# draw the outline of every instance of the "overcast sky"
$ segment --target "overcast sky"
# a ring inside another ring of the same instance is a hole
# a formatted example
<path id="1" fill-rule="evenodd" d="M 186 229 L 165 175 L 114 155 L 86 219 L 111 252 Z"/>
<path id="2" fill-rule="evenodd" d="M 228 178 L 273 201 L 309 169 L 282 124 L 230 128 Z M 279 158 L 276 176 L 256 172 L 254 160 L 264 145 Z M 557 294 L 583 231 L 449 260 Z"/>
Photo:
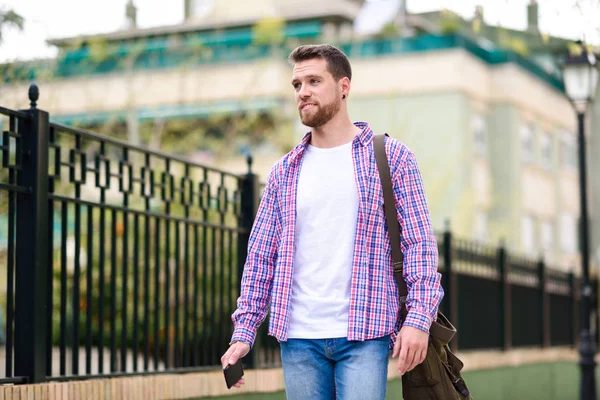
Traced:
<path id="1" fill-rule="evenodd" d="M 0 47 L 0 62 L 38 58 L 53 57 L 57 50 L 46 45 L 45 40 L 49 38 L 68 37 L 84 34 L 115 31 L 123 26 L 126 0 L 0 0 L 0 9 L 13 9 L 26 19 L 25 29 L 21 32 L 9 28 L 4 31 L 3 43 Z M 579 0 L 580 8 L 575 7 L 576 0 L 539 0 L 540 8 L 540 27 L 542 32 L 575 39 L 584 38 L 596 44 L 600 44 L 600 0 Z M 526 27 L 526 7 L 530 0 L 408 0 L 408 11 L 414 13 L 448 8 L 466 17 L 471 17 L 477 4 L 483 5 L 486 23 L 521 29 Z M 138 26 L 145 27 L 175 24 L 183 20 L 183 0 L 133 0 L 138 8 Z M 374 22 L 378 13 L 384 16 L 397 0 L 368 0 Z"/>

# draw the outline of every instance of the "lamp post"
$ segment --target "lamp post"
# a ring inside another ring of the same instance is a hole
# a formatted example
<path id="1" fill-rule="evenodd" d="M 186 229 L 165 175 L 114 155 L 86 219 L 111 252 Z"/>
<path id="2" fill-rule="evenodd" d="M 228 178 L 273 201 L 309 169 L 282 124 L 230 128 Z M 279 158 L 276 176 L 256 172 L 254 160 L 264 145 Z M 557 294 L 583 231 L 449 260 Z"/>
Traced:
<path id="1" fill-rule="evenodd" d="M 579 41 L 579 46 L 575 51 L 571 51 L 565 58 L 563 69 L 563 77 L 566 93 L 573 105 L 577 114 L 578 126 L 579 178 L 580 192 L 581 246 L 582 275 L 581 284 L 581 307 L 580 340 L 579 346 L 581 375 L 580 400 L 596 400 L 595 365 L 596 344 L 592 337 L 590 330 L 590 319 L 592 290 L 589 280 L 590 257 L 587 200 L 587 181 L 585 136 L 584 132 L 586 112 L 594 97 L 599 74 L 597 61 L 593 53 L 588 53 L 584 45 Z"/>

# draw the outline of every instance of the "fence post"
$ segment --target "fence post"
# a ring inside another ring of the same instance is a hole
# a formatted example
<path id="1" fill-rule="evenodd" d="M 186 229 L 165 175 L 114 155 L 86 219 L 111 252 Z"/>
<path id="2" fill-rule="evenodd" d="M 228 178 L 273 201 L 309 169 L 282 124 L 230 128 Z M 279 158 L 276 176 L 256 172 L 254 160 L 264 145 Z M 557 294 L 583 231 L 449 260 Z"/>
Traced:
<path id="1" fill-rule="evenodd" d="M 452 235 L 449 220 L 446 220 L 445 229 L 443 236 L 443 251 L 444 263 L 446 270 L 446 276 L 444 277 L 445 295 L 447 302 L 447 317 L 454 325 L 458 327 L 457 278 L 452 263 Z M 458 351 L 458 332 L 450 343 L 451 350 L 454 352 Z"/>
<path id="2" fill-rule="evenodd" d="M 572 323 L 571 324 L 572 329 L 571 332 L 571 343 L 575 349 L 579 344 L 579 320 L 578 316 L 579 308 L 577 304 L 579 296 L 579 288 L 580 284 L 578 279 L 575 276 L 573 270 L 570 270 L 569 277 L 571 289 L 571 310 L 570 314 Z"/>
<path id="3" fill-rule="evenodd" d="M 550 321 L 548 293 L 546 288 L 547 276 L 546 266 L 542 257 L 537 264 L 538 273 L 540 308 L 541 335 L 540 335 L 542 347 L 550 347 Z"/>
<path id="4" fill-rule="evenodd" d="M 252 158 L 249 154 L 247 158 L 248 172 L 240 181 L 240 190 L 241 212 L 239 223 L 240 228 L 243 230 L 238 237 L 238 275 L 240 286 L 242 280 L 243 272 L 247 254 L 250 232 L 252 228 L 259 202 L 258 179 L 257 175 L 252 172 Z M 255 353 L 260 351 L 260 338 L 257 332 L 256 339 L 253 348 L 245 358 L 247 365 L 252 368 L 256 368 L 257 360 Z M 242 290 L 239 286 L 237 290 Z"/>
<path id="5" fill-rule="evenodd" d="M 500 278 L 500 306 L 502 346 L 505 351 L 510 350 L 512 346 L 512 324 L 511 301 L 511 289 L 509 277 L 510 267 L 508 263 L 508 257 L 504 241 L 501 242 L 497 252 L 497 259 Z"/>
<path id="6" fill-rule="evenodd" d="M 52 305 L 47 303 L 47 280 L 51 278 L 51 267 L 48 263 L 49 239 L 48 208 L 48 154 L 49 132 L 49 114 L 36 108 L 40 92 L 35 84 L 29 87 L 30 110 L 21 110 L 29 115 L 30 119 L 22 121 L 18 128 L 21 137 L 22 167 L 18 175 L 18 185 L 29 188 L 29 193 L 17 193 L 16 263 L 15 306 L 15 376 L 27 377 L 29 383 L 38 383 L 45 381 L 47 341 L 46 309 Z"/>
<path id="7" fill-rule="evenodd" d="M 570 308 L 568 318 L 569 326 L 571 327 L 569 335 L 569 341 L 572 346 L 574 345 L 575 332 L 574 321 L 575 323 L 574 312 L 575 308 L 574 293 L 574 275 L 571 269 L 568 274 L 568 282 L 570 290 L 569 294 L 570 294 L 569 298 L 570 302 Z"/>

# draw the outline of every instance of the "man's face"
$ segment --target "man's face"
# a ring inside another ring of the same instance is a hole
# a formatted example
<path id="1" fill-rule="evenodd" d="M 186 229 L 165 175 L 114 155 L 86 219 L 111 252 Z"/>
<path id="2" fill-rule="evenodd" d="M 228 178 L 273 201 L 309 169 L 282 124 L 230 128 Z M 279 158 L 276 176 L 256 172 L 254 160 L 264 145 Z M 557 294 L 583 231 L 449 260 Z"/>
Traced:
<path id="1" fill-rule="evenodd" d="M 295 91 L 295 97 L 298 107 L 300 117 L 303 124 L 313 128 L 319 127 L 330 121 L 337 113 L 340 109 L 341 105 L 341 91 L 338 83 L 327 69 L 327 63 L 325 59 L 317 58 L 296 63 L 293 69 L 292 85 Z"/>

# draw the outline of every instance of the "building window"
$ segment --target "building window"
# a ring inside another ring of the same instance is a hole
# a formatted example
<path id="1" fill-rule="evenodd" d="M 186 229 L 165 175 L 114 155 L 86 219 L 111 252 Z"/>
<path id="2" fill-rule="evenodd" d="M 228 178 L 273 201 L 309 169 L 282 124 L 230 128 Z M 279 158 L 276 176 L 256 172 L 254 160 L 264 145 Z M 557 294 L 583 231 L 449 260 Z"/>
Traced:
<path id="1" fill-rule="evenodd" d="M 551 261 L 553 257 L 552 258 L 554 246 L 554 227 L 551 221 L 544 221 L 541 225 L 541 245 L 545 259 Z"/>
<path id="2" fill-rule="evenodd" d="M 577 168 L 577 151 L 575 143 L 575 138 L 572 134 L 564 133 L 561 139 L 561 150 L 560 152 L 561 166 L 566 168 L 573 169 Z"/>
<path id="3" fill-rule="evenodd" d="M 576 253 L 577 251 L 578 234 L 577 233 L 577 220 L 573 215 L 569 214 L 562 214 L 560 217 L 560 232 L 561 250 L 565 253 L 571 255 Z"/>
<path id="4" fill-rule="evenodd" d="M 541 161 L 544 168 L 549 170 L 552 169 L 553 163 L 553 150 L 552 139 L 549 134 L 543 133 L 540 138 Z"/>
<path id="5" fill-rule="evenodd" d="M 521 218 L 521 242 L 522 250 L 526 253 L 530 254 L 534 252 L 535 248 L 535 237 L 534 220 L 532 216 L 527 215 Z"/>
<path id="6" fill-rule="evenodd" d="M 522 161 L 527 163 L 534 162 L 534 132 L 532 124 L 524 124 L 521 128 L 521 145 Z"/>
<path id="7" fill-rule="evenodd" d="M 488 240 L 488 216 L 486 212 L 482 211 L 478 211 L 475 215 L 474 229 L 473 234 L 475 240 L 483 242 Z"/>
<path id="8" fill-rule="evenodd" d="M 486 156 L 487 154 L 487 133 L 485 117 L 479 114 L 473 116 L 471 123 L 471 127 L 474 137 L 474 142 L 475 152 L 477 155 Z"/>

